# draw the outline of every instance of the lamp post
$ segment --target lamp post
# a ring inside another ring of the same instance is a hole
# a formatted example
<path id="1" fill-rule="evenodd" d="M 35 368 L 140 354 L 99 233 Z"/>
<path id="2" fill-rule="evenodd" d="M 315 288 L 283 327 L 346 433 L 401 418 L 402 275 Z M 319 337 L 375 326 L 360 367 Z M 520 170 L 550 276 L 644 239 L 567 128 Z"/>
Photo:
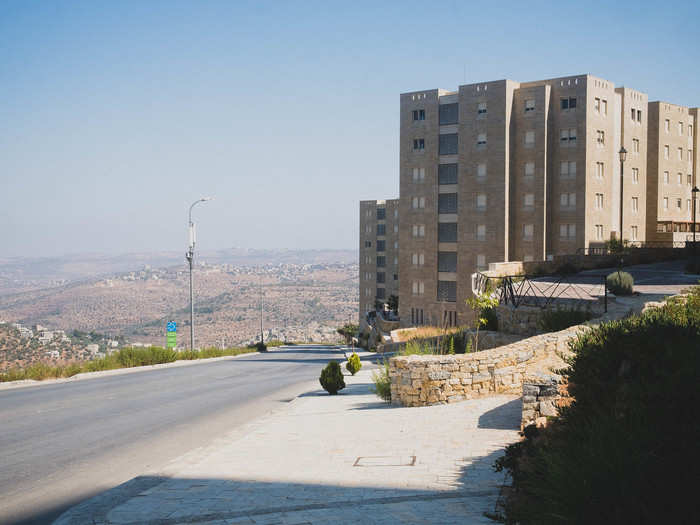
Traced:
<path id="1" fill-rule="evenodd" d="M 189 248 L 187 253 L 186 251 L 186 258 L 189 264 L 189 279 L 190 301 L 190 349 L 194 351 L 194 318 L 193 295 L 193 268 L 194 252 L 196 240 L 195 231 L 195 225 L 192 220 L 192 210 L 194 206 L 201 202 L 211 201 L 214 197 L 204 197 L 192 203 L 189 209 L 189 219 L 188 223 L 189 233 Z"/>
<path id="2" fill-rule="evenodd" d="M 697 227 L 696 222 L 697 195 L 700 190 L 696 185 L 691 189 L 692 197 L 692 204 L 693 226 L 693 256 L 696 252 L 696 231 Z"/>
<path id="3" fill-rule="evenodd" d="M 624 146 L 619 150 L 620 168 L 620 231 L 620 242 L 622 247 L 623 237 L 623 207 L 624 199 L 623 192 L 624 170 L 624 163 L 626 159 L 627 151 Z"/>

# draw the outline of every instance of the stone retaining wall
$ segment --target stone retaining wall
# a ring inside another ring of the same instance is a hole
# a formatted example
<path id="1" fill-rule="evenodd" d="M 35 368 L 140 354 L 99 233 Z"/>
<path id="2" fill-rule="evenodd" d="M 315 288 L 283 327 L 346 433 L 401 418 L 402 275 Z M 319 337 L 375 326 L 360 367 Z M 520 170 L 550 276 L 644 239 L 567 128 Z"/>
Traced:
<path id="1" fill-rule="evenodd" d="M 391 358 L 389 362 L 389 373 L 391 380 L 392 403 L 407 406 L 423 406 L 454 402 L 501 393 L 520 393 L 523 385 L 531 375 L 531 368 L 534 363 L 560 352 L 564 353 L 568 352 L 568 341 L 587 326 L 579 325 L 561 331 L 538 335 L 511 344 L 469 354 L 441 355 L 402 356 Z"/>
<path id="2" fill-rule="evenodd" d="M 557 377 L 551 377 L 553 378 L 530 382 L 525 382 L 522 387 L 522 407 L 521 430 L 530 425 L 535 425 L 539 427 L 546 426 L 548 417 L 554 417 L 558 415 L 558 409 L 569 404 L 572 399 L 568 396 L 567 385 L 561 383 L 561 378 Z"/>

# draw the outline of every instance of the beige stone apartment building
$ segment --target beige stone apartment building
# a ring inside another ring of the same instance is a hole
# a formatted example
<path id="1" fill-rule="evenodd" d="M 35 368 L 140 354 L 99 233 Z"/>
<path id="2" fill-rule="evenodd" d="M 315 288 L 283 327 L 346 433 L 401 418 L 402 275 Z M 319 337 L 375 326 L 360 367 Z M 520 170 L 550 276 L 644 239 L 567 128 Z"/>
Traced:
<path id="1" fill-rule="evenodd" d="M 360 260 L 359 264 L 360 302 L 360 318 L 368 311 L 374 311 L 376 301 L 386 302 L 392 294 L 398 296 L 399 288 L 398 256 L 399 250 L 399 199 L 391 200 L 369 200 L 360 202 Z"/>
<path id="2" fill-rule="evenodd" d="M 430 89 L 400 95 L 400 183 L 398 245 L 399 302 L 402 324 L 463 324 L 471 316 L 464 301 L 471 293 L 471 274 L 493 262 L 515 260 L 544 260 L 555 255 L 575 253 L 603 245 L 608 239 L 621 237 L 642 243 L 659 229 L 658 222 L 672 221 L 672 229 L 688 221 L 687 204 L 697 168 L 696 109 L 683 108 L 668 118 L 664 103 L 649 103 L 647 95 L 589 74 L 529 82 L 502 80 L 460 86 L 456 91 Z M 684 173 L 683 183 L 673 193 L 655 178 L 669 160 L 668 173 Z M 675 129 L 682 122 L 683 136 L 659 136 L 656 129 L 669 119 Z M 667 196 L 670 209 L 682 198 L 683 213 L 662 215 Z M 658 191 L 657 206 L 649 206 L 646 194 Z M 361 283 L 361 311 L 369 304 Z M 626 150 L 621 183 L 621 149 Z M 668 144 L 670 159 L 663 158 L 664 145 Z M 365 201 L 361 206 L 371 207 L 373 201 Z M 676 165 L 673 156 L 681 155 Z"/>

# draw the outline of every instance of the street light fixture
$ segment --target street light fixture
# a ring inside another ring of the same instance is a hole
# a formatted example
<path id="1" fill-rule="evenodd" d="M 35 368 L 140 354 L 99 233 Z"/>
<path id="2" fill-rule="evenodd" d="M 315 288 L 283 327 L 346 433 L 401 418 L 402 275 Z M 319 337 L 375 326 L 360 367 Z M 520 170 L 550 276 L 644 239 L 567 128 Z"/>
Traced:
<path id="1" fill-rule="evenodd" d="M 620 168 L 620 231 L 619 229 L 620 237 L 620 242 L 623 243 L 623 210 L 624 196 L 623 198 L 624 163 L 626 159 L 627 151 L 624 146 L 619 150 Z"/>
<path id="2" fill-rule="evenodd" d="M 195 225 L 192 220 L 192 210 L 194 206 L 201 202 L 211 201 L 214 197 L 203 197 L 194 202 L 190 207 L 188 216 L 189 218 L 188 226 L 189 230 L 189 248 L 187 253 L 186 251 L 186 258 L 189 264 L 190 311 L 190 349 L 194 351 L 194 318 L 193 295 L 193 270 L 194 252 L 196 240 L 195 229 Z"/>

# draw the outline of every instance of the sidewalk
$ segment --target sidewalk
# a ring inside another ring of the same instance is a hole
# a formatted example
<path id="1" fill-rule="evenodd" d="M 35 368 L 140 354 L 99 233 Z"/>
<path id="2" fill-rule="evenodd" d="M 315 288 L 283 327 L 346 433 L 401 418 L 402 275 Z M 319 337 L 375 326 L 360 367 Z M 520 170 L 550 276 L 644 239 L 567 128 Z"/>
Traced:
<path id="1" fill-rule="evenodd" d="M 400 408 L 389 406 L 369 391 L 371 372 L 365 368 L 354 377 L 346 376 L 347 388 L 335 397 L 315 389 L 291 401 L 284 409 L 268 415 L 215 441 L 209 446 L 181 456 L 161 472 L 147 473 L 68 510 L 55 523 L 60 525 L 85 523 L 125 525 L 197 523 L 210 525 L 243 524 L 434 523 L 494 523 L 482 514 L 493 510 L 504 475 L 494 473 L 491 466 L 506 444 L 517 441 L 520 421 L 520 400 L 515 396 L 501 396 L 432 407 Z"/>

